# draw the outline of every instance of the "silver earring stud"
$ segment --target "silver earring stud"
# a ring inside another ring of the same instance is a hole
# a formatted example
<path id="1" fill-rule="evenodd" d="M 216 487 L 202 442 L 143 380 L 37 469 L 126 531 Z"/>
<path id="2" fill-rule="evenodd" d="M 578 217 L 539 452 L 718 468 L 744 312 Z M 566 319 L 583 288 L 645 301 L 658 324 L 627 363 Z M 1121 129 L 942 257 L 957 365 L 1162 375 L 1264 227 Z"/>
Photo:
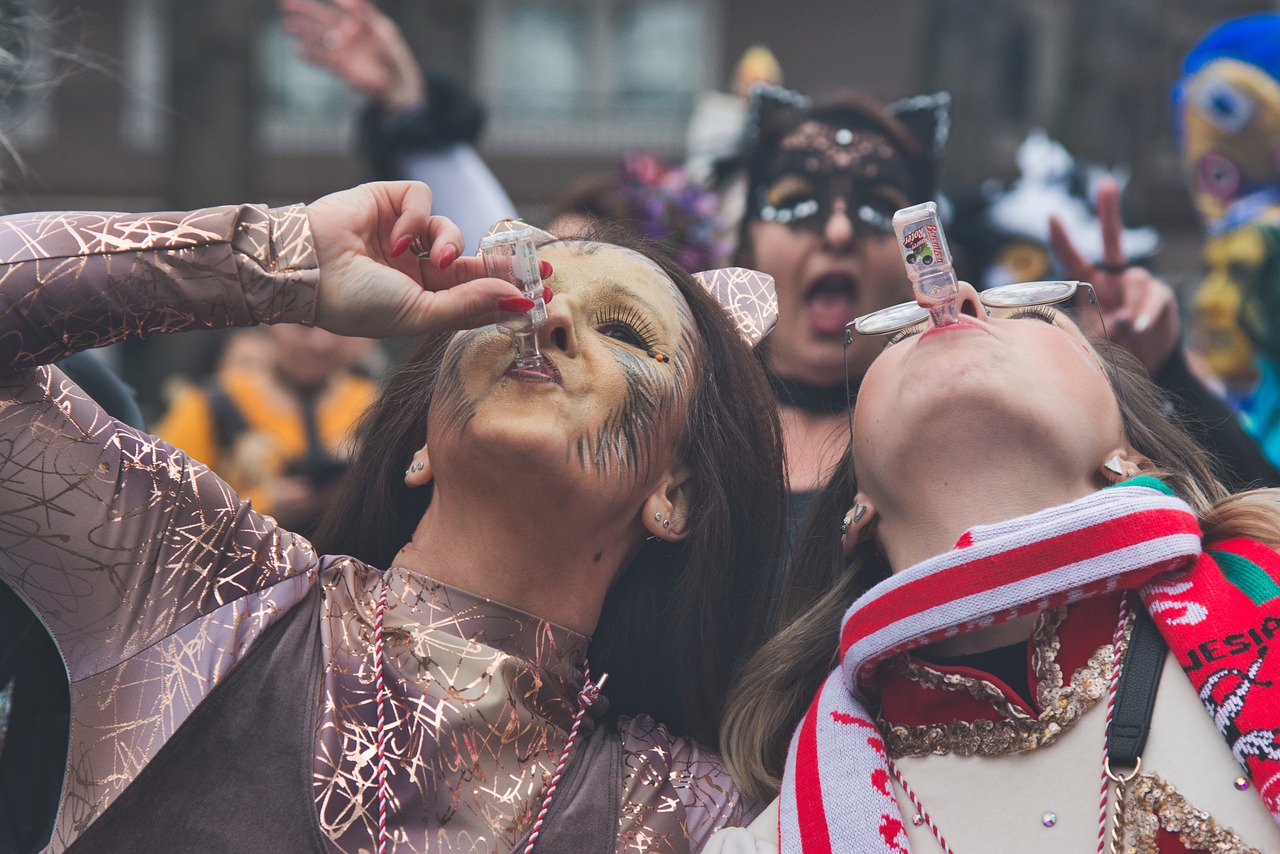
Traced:
<path id="1" fill-rule="evenodd" d="M 842 520 L 840 526 L 840 533 L 843 538 L 848 532 L 852 523 L 852 518 L 847 514 Z"/>
<path id="2" fill-rule="evenodd" d="M 662 522 L 662 526 L 665 530 L 670 528 L 670 520 L 665 518 Z"/>
<path id="3" fill-rule="evenodd" d="M 654 520 L 659 522 L 662 521 L 662 517 L 660 513 L 656 512 L 655 512 L 654 516 Z"/>
<path id="4" fill-rule="evenodd" d="M 867 510 L 867 505 L 858 502 L 853 509 L 852 520 L 852 524 L 858 524 L 864 516 Z"/>
<path id="5" fill-rule="evenodd" d="M 1126 472 L 1118 455 L 1109 459 L 1103 464 L 1105 469 L 1119 476 L 1125 476 Z"/>

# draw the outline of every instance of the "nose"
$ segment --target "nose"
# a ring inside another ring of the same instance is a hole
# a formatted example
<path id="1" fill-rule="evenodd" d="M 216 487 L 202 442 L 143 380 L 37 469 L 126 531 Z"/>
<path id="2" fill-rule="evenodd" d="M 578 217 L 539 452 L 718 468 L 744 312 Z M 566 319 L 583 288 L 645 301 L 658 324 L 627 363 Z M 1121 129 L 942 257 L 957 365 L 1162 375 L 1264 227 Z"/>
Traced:
<path id="1" fill-rule="evenodd" d="M 825 243 L 829 249 L 839 251 L 848 249 L 854 238 L 854 228 L 853 223 L 849 216 L 846 201 L 838 198 L 833 204 L 824 227 L 823 235 Z"/>
<path id="2" fill-rule="evenodd" d="M 984 320 L 989 316 L 986 308 L 981 301 L 975 288 L 968 283 L 961 281 L 958 286 L 959 291 L 957 297 L 957 310 L 959 314 Z"/>
<path id="3" fill-rule="evenodd" d="M 578 301 L 573 295 L 557 292 L 554 304 L 546 306 L 547 321 L 538 331 L 539 344 L 544 352 L 557 353 L 573 358 L 578 354 L 578 343 L 576 333 L 576 319 L 581 311 Z"/>

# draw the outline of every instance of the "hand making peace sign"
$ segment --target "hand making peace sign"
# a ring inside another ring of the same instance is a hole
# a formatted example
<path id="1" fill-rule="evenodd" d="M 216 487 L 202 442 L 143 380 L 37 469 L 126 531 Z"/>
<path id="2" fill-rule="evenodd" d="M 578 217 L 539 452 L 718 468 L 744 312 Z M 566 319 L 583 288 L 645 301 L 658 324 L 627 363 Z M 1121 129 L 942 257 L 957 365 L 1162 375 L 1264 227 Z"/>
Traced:
<path id="1" fill-rule="evenodd" d="M 1082 256 L 1069 237 L 1061 221 L 1055 216 L 1051 217 L 1049 242 L 1067 278 L 1090 282 L 1094 286 L 1108 334 L 1114 346 L 1123 347 L 1137 357 L 1151 374 L 1158 372 L 1180 344 L 1180 319 L 1175 295 L 1170 287 L 1143 267 L 1129 264 L 1121 245 L 1123 226 L 1120 210 L 1119 189 L 1114 180 L 1108 179 L 1099 184 L 1096 205 L 1104 249 L 1102 263 L 1096 266 Z M 1090 311 L 1081 311 L 1081 318 L 1086 326 L 1096 326 L 1096 315 Z M 1101 335 L 1102 329 L 1086 328 L 1087 333 Z"/>

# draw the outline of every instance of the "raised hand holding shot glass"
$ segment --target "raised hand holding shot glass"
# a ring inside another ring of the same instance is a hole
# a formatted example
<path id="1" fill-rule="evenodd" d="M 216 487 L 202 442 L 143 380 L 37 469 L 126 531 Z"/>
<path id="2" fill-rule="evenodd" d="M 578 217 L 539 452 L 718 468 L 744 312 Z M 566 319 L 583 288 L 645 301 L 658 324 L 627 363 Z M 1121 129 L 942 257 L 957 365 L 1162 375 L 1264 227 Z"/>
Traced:
<path id="1" fill-rule="evenodd" d="M 491 234 L 482 239 L 479 246 L 479 253 L 484 261 L 487 275 L 512 282 L 522 291 L 523 299 L 514 297 L 498 301 L 495 320 L 499 329 L 512 336 L 516 351 L 515 366 L 521 370 L 539 369 L 544 363 L 537 340 L 537 330 L 546 323 L 547 317 L 540 265 L 537 257 L 532 228 L 521 228 L 514 230 Z"/>

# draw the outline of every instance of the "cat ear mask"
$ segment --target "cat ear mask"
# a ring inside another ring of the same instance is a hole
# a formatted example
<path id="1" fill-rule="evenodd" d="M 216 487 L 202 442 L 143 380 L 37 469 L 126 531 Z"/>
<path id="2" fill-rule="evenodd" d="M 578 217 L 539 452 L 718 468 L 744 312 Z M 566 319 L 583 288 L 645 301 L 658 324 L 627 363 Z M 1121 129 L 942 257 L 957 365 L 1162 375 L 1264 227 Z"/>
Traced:
<path id="1" fill-rule="evenodd" d="M 746 342 L 751 346 L 757 345 L 772 328 L 777 320 L 778 304 L 773 277 L 748 268 L 728 267 L 693 273 L 693 277 L 725 310 Z M 553 234 L 513 219 L 503 219 L 490 228 L 486 236 L 528 228 L 533 231 L 535 242 L 540 245 L 557 239 Z"/>
<path id="2" fill-rule="evenodd" d="M 950 131 L 952 98 L 949 92 L 941 91 L 935 93 L 917 95 L 885 105 L 885 110 L 902 124 L 920 145 L 928 161 L 935 164 L 941 160 Z M 813 105 L 813 99 L 798 92 L 777 85 L 761 83 L 752 87 L 749 96 L 746 127 L 744 133 L 745 150 L 751 150 L 759 139 L 760 129 L 781 113 L 794 110 L 806 110 Z"/>

